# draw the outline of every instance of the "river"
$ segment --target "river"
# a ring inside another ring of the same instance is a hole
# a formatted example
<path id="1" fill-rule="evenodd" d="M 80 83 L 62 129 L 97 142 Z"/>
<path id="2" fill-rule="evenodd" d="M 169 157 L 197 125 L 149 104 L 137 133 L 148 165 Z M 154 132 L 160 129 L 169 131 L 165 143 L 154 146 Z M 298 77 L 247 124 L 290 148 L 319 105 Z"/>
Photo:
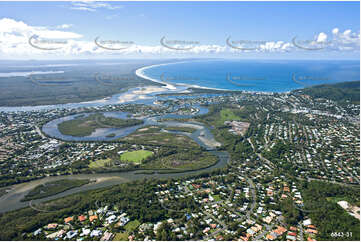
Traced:
<path id="1" fill-rule="evenodd" d="M 58 194 L 41 199 L 30 201 L 34 205 L 50 200 L 81 192 L 110 186 L 126 182 L 147 178 L 158 178 L 156 179 L 182 177 L 212 170 L 216 168 L 221 168 L 226 166 L 229 160 L 229 154 L 224 151 L 217 151 L 216 148 L 221 144 L 216 141 L 208 128 L 201 123 L 197 122 L 188 122 L 168 121 L 160 122 L 159 119 L 166 118 L 188 118 L 194 115 L 179 115 L 171 114 L 159 116 L 147 117 L 144 124 L 122 129 L 104 129 L 100 132 L 95 132 L 89 136 L 85 137 L 77 137 L 62 135 L 57 128 L 57 124 L 63 121 L 72 119 L 80 115 L 77 114 L 53 120 L 43 126 L 43 132 L 53 137 L 65 140 L 83 140 L 101 140 L 114 139 L 126 136 L 143 126 L 148 125 L 163 125 L 168 126 L 191 127 L 197 130 L 192 133 L 188 133 L 175 131 L 168 131 L 188 136 L 200 145 L 219 158 L 218 162 L 211 166 L 203 169 L 176 173 L 161 174 L 156 171 L 152 174 L 139 174 L 142 170 L 119 172 L 88 174 L 82 174 L 58 176 L 52 176 L 24 183 L 11 186 L 11 190 L 0 198 L 0 212 L 5 212 L 14 210 L 29 206 L 29 202 L 23 202 L 21 201 L 28 192 L 35 187 L 46 182 L 64 179 L 91 179 L 96 181 L 83 186 L 71 189 Z M 103 115 L 115 117 L 125 118 L 128 113 L 116 112 L 108 112 Z M 198 115 L 207 113 L 209 110 L 203 107 L 199 107 Z M 106 136 L 109 132 L 116 133 L 116 136 L 111 138 Z"/>

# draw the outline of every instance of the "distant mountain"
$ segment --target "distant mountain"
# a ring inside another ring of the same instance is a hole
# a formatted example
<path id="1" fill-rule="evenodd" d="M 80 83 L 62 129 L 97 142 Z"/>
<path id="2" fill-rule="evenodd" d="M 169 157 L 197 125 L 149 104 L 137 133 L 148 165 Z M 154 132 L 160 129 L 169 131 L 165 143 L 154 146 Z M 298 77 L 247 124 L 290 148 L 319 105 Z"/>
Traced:
<path id="1" fill-rule="evenodd" d="M 314 86 L 299 90 L 295 90 L 294 92 L 300 93 L 304 94 L 309 95 L 315 98 L 324 98 L 340 102 L 344 102 L 349 101 L 356 104 L 360 104 L 360 81 L 352 81 L 350 82 L 345 82 L 333 84 L 325 84 Z"/>

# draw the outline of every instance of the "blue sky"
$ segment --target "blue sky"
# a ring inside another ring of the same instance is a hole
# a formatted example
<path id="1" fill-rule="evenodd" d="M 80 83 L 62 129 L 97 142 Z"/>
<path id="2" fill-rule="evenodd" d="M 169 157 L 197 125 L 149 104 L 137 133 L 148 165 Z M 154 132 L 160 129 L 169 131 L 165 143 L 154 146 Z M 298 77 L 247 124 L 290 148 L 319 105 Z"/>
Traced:
<path id="1" fill-rule="evenodd" d="M 35 28 L 31 33 L 42 27 L 50 31 L 61 31 L 75 33 L 82 36 L 77 38 L 77 41 L 93 42 L 94 38 L 101 35 L 101 39 L 131 41 L 138 45 L 151 46 L 159 46 L 160 39 L 165 35 L 167 39 L 178 40 L 197 41 L 201 45 L 214 45 L 225 46 L 225 39 L 230 36 L 235 40 L 245 40 L 271 42 L 283 41 L 285 43 L 291 42 L 292 38 L 296 36 L 304 40 L 311 40 L 323 33 L 330 39 L 334 37 L 333 30 L 338 29 L 337 37 L 342 39 L 339 44 L 347 38 L 358 43 L 358 48 L 353 45 L 353 51 L 313 51 L 312 56 L 318 56 L 322 58 L 359 58 L 359 35 L 360 9 L 359 2 L 94 2 L 90 3 L 76 2 L 0 2 L 0 19 L 11 19 L 17 23 L 22 22 L 31 28 Z M 280 56 L 280 53 L 273 52 L 274 45 L 270 44 L 271 51 L 264 53 L 244 53 L 248 56 Z M 312 55 L 306 51 L 287 51 L 284 55 L 297 58 Z M 7 30 L 3 37 L 14 30 Z M 220 56 L 227 56 L 222 50 Z"/>

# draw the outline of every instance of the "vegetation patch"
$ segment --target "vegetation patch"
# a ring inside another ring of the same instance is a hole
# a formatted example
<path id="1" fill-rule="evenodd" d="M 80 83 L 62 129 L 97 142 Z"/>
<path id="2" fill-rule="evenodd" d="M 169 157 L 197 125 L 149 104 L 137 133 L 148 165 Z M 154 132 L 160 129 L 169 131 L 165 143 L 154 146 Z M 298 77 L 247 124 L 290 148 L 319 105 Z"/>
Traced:
<path id="1" fill-rule="evenodd" d="M 332 237 L 330 233 L 338 231 L 352 232 L 352 237 L 346 239 L 360 241 L 360 221 L 349 214 L 336 203 L 334 201 L 341 197 L 352 204 L 357 204 L 358 207 L 360 203 L 360 192 L 359 187 L 349 187 L 323 182 L 313 181 L 308 183 L 304 183 L 302 194 L 304 195 L 305 205 L 305 209 L 310 211 L 308 215 L 319 230 L 319 232 L 316 237 L 317 240 L 342 240 L 345 238 L 339 237 Z M 328 198 L 332 197 L 331 202 Z"/>
<path id="2" fill-rule="evenodd" d="M 114 236 L 113 241 L 128 241 L 128 236 L 129 236 L 127 232 L 123 232 L 125 233 L 116 233 L 115 238 Z"/>
<path id="3" fill-rule="evenodd" d="M 213 195 L 214 201 L 216 202 L 221 201 L 220 195 Z"/>
<path id="4" fill-rule="evenodd" d="M 176 131 L 185 132 L 192 133 L 196 131 L 196 129 L 188 127 L 167 127 L 163 129 L 165 130 L 172 131 Z"/>
<path id="5" fill-rule="evenodd" d="M 148 157 L 152 155 L 153 155 L 153 153 L 152 151 L 144 150 L 139 150 L 135 151 L 132 151 L 123 153 L 120 157 L 121 162 L 122 161 L 125 161 L 139 163 Z"/>
<path id="6" fill-rule="evenodd" d="M 166 172 L 173 171 L 195 170 L 204 168 L 215 164 L 218 160 L 217 156 L 212 155 L 208 152 L 204 151 L 199 148 L 190 149 L 170 148 L 164 148 L 159 150 L 157 154 L 151 158 L 146 160 L 143 164 L 141 168 L 150 169 L 170 169 Z"/>
<path id="7" fill-rule="evenodd" d="M 124 227 L 127 232 L 131 232 L 135 230 L 140 224 L 141 223 L 137 220 L 133 220 L 135 221 L 131 221 L 127 223 Z"/>
<path id="8" fill-rule="evenodd" d="M 22 201 L 27 201 L 31 200 L 38 199 L 54 195 L 65 191 L 74 188 L 82 186 L 89 183 L 91 181 L 87 179 L 82 179 L 74 180 L 62 179 L 64 180 L 53 181 L 45 183 L 37 186 L 33 189 L 26 195 Z"/>
<path id="9" fill-rule="evenodd" d="M 107 166 L 110 166 L 112 160 L 109 158 L 105 159 L 102 159 L 90 162 L 89 167 L 90 168 L 94 168 L 92 169 L 105 167 Z"/>
<path id="10" fill-rule="evenodd" d="M 144 123 L 144 121 L 136 119 L 122 119 L 110 117 L 106 117 L 102 114 L 97 113 L 84 117 L 85 116 L 80 116 L 74 119 L 62 122 L 63 123 L 58 124 L 58 128 L 60 132 L 64 135 L 69 135 L 78 137 L 82 137 L 91 135 L 96 129 L 101 128 L 122 128 L 137 125 Z"/>
<path id="11" fill-rule="evenodd" d="M 130 142 L 133 144 L 154 145 L 156 146 L 179 147 L 186 147 L 190 148 L 199 146 L 197 143 L 190 138 L 182 135 L 173 134 L 169 133 L 161 132 L 152 132 L 144 131 L 146 132 L 140 131 L 139 130 L 134 133 L 122 139 L 122 141 L 125 141 Z"/>
<path id="12" fill-rule="evenodd" d="M 344 102 L 349 101 L 355 104 L 360 104 L 360 81 L 353 81 L 351 82 L 345 82 L 333 84 L 327 84 L 319 85 L 307 88 L 300 90 L 296 90 L 292 92 L 301 92 L 307 95 L 309 95 L 315 98 L 322 98 L 329 99 L 340 102 Z"/>

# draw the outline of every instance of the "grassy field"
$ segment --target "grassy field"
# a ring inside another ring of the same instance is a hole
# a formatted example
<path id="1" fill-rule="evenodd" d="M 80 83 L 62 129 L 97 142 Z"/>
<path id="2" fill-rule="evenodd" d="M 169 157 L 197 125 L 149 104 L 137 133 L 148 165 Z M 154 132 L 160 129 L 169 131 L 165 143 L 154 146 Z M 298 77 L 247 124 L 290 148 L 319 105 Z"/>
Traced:
<path id="1" fill-rule="evenodd" d="M 164 154 L 160 157 L 157 157 L 146 163 L 142 165 L 142 168 L 151 169 L 159 169 L 182 170 L 194 170 L 207 167 L 217 162 L 218 158 L 208 152 L 199 150 L 201 149 L 176 149 L 168 150 L 170 154 Z"/>
<path id="2" fill-rule="evenodd" d="M 127 161 L 132 162 L 139 163 L 146 158 L 152 155 L 153 155 L 153 153 L 152 151 L 142 150 L 138 150 L 136 151 L 126 152 L 121 155 L 120 158 L 121 161 Z"/>
<path id="3" fill-rule="evenodd" d="M 215 202 L 221 201 L 220 195 L 214 195 L 211 197 L 213 197 Z"/>
<path id="4" fill-rule="evenodd" d="M 185 147 L 190 148 L 195 147 L 195 148 L 199 146 L 197 143 L 190 138 L 182 135 L 167 133 L 156 131 L 152 129 L 141 128 L 134 133 L 122 139 L 122 140 L 127 141 L 132 143 L 150 145 L 168 146 L 177 147 Z"/>
<path id="5" fill-rule="evenodd" d="M 89 167 L 90 168 L 101 168 L 106 166 L 106 164 L 111 163 L 112 160 L 109 158 L 105 159 L 102 159 L 90 162 Z"/>
<path id="6" fill-rule="evenodd" d="M 125 227 L 124 227 L 127 232 L 131 232 L 135 230 L 140 224 L 141 223 L 137 220 L 133 220 L 135 221 L 131 221 L 126 224 Z"/>
<path id="7" fill-rule="evenodd" d="M 31 200 L 38 199 L 54 195 L 65 191 L 73 188 L 82 186 L 89 183 L 89 179 L 76 180 L 72 180 L 65 179 L 61 180 L 55 181 L 45 183 L 38 186 L 33 189 L 26 195 L 22 201 L 27 201 Z"/>
<path id="8" fill-rule="evenodd" d="M 128 241 L 128 236 L 129 236 L 127 232 L 123 232 L 125 233 L 116 233 L 116 234 L 113 239 L 113 241 Z"/>
<path id="9" fill-rule="evenodd" d="M 225 109 L 222 109 L 220 113 L 220 122 L 224 123 L 224 121 L 240 121 L 241 119 L 240 117 L 236 115 L 232 109 L 228 109 L 229 108 Z"/>
<path id="10" fill-rule="evenodd" d="M 98 128 L 120 128 L 132 126 L 141 124 L 145 121 L 134 119 L 121 119 L 110 117 L 106 117 L 102 114 L 96 113 L 97 114 L 92 114 L 86 117 L 82 116 L 76 118 L 72 120 L 65 121 L 59 124 L 58 127 L 59 130 L 62 134 L 80 137 L 88 136 Z"/>
<path id="11" fill-rule="evenodd" d="M 172 131 L 178 131 L 192 133 L 195 131 L 196 131 L 196 129 L 188 127 L 168 127 L 164 128 L 165 130 Z"/>

